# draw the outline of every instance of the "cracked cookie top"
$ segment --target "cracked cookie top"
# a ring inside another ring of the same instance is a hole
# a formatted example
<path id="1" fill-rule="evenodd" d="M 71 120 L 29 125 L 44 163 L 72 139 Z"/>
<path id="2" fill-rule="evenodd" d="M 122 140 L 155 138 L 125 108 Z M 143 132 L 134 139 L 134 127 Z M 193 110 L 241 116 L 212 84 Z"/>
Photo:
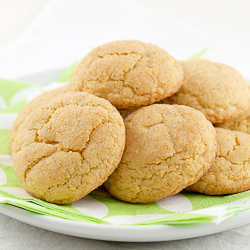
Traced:
<path id="1" fill-rule="evenodd" d="M 153 44 L 147 44 L 137 41 L 130 40 L 126 41 L 118 41 L 105 44 L 94 49 L 83 59 L 76 68 L 71 77 L 70 83 L 72 91 L 85 91 L 107 99 L 118 109 L 132 109 L 159 101 L 175 93 L 181 86 L 183 79 L 183 72 L 182 68 L 178 62 L 164 50 Z"/>
<path id="2" fill-rule="evenodd" d="M 13 147 L 13 162 L 18 179 L 27 191 L 38 198 L 57 204 L 65 204 L 70 203 L 81 198 L 102 184 L 115 169 L 118 165 L 121 159 L 125 144 L 125 129 L 123 120 L 118 111 L 106 100 L 87 93 L 79 92 L 69 92 L 57 96 L 41 108 L 38 108 L 29 115 L 19 129 L 18 134 Z"/>
<path id="3" fill-rule="evenodd" d="M 233 131 L 221 128 L 216 128 L 216 135 L 218 147 L 216 158 L 211 167 L 200 180 L 196 183 L 186 188 L 187 191 L 190 191 L 202 193 L 210 195 L 221 195 L 232 194 L 249 190 L 250 188 L 250 135 L 248 134 L 236 131 Z"/>
<path id="4" fill-rule="evenodd" d="M 242 76 L 233 67 L 218 63 L 213 63 L 207 60 L 201 59 L 196 59 L 192 60 L 184 61 L 181 62 L 184 72 L 184 81 L 182 86 L 179 91 L 172 96 L 161 102 L 166 103 L 174 103 L 189 106 L 200 110 L 206 117 L 209 120 L 213 123 L 220 123 L 232 120 L 245 114 L 250 106 L 250 92 L 248 86 Z"/>
<path id="5" fill-rule="evenodd" d="M 64 93 L 69 91 L 69 85 L 65 85 L 65 86 L 60 87 L 50 91 L 44 93 L 40 95 L 35 98 L 24 107 L 20 112 L 14 122 L 11 128 L 10 132 L 9 147 L 10 153 L 12 153 L 12 150 L 13 144 L 19 128 L 26 118 L 32 111 L 41 106 L 48 101 L 49 101 L 54 97 L 59 94 Z"/>
<path id="6" fill-rule="evenodd" d="M 121 200 L 134 203 L 143 203 L 152 202 L 167 196 L 175 194 L 179 192 L 186 187 L 196 182 L 208 169 L 215 158 L 216 150 L 215 130 L 213 126 L 200 111 L 194 109 L 189 107 L 178 105 L 156 104 L 138 109 L 126 117 L 124 121 L 126 129 L 126 145 L 122 159 L 118 167 L 104 184 L 108 191 L 115 197 Z"/>

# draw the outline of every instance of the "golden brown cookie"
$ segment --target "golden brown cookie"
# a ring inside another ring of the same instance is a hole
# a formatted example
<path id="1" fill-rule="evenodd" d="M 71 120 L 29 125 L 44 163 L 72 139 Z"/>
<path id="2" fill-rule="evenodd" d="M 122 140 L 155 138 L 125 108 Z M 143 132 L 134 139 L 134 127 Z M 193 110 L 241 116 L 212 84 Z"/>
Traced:
<path id="1" fill-rule="evenodd" d="M 138 107 L 147 105 L 161 100 L 175 93 L 181 86 L 183 79 L 183 70 L 178 62 L 164 50 L 153 44 L 148 44 L 137 41 L 129 40 L 125 41 L 118 41 L 107 43 L 92 50 L 79 64 L 74 71 L 71 77 L 70 82 L 72 91 L 85 91 L 107 99 L 119 110 L 128 109 L 134 109 Z"/>
<path id="2" fill-rule="evenodd" d="M 115 169 L 118 165 L 121 159 L 125 144 L 125 129 L 123 120 L 118 111 L 106 100 L 87 93 L 79 92 L 68 92 L 55 97 L 42 108 L 38 108 L 31 113 L 19 129 L 17 137 L 14 142 L 13 151 L 13 162 L 18 179 L 27 191 L 38 198 L 57 204 L 67 204 L 79 199 L 92 191 L 102 184 Z"/>
<path id="3" fill-rule="evenodd" d="M 186 188 L 187 191 L 190 191 L 202 193 L 210 195 L 221 195 L 232 194 L 245 191 L 250 189 L 250 135 L 248 134 L 236 131 L 233 131 L 221 128 L 216 128 L 216 133 L 218 149 L 216 158 L 211 167 L 199 181 L 192 185 Z"/>
<path id="4" fill-rule="evenodd" d="M 153 202 L 169 195 L 176 194 L 186 187 L 197 181 L 208 169 L 215 158 L 216 150 L 215 130 L 213 126 L 200 111 L 194 109 L 189 107 L 178 105 L 156 104 L 141 108 L 128 116 L 124 119 L 126 130 L 126 145 L 122 159 L 118 167 L 104 184 L 111 195 L 123 201 L 134 203 L 142 203 Z"/>
<path id="5" fill-rule="evenodd" d="M 234 130 L 250 134 L 250 109 L 248 109 L 247 113 L 244 115 L 238 118 L 231 121 L 226 122 L 217 124 L 213 124 L 217 127 L 219 127 L 227 129 Z"/>
<path id="6" fill-rule="evenodd" d="M 65 85 L 63 86 L 47 92 L 45 92 L 35 98 L 24 107 L 20 112 L 14 122 L 12 126 L 10 131 L 9 146 L 10 153 L 12 153 L 12 149 L 15 137 L 16 137 L 18 130 L 20 126 L 24 121 L 27 116 L 34 110 L 39 107 L 41 107 L 48 101 L 58 94 L 68 92 L 69 90 L 69 85 Z"/>
<path id="7" fill-rule="evenodd" d="M 242 76 L 233 68 L 223 64 L 217 63 L 213 63 L 207 60 L 201 59 L 195 59 L 193 60 L 185 61 L 181 62 L 184 72 L 184 81 L 182 86 L 178 92 L 172 96 L 166 99 L 165 103 L 172 103 L 190 106 L 201 111 L 206 117 L 209 120 L 213 123 L 220 123 L 238 118 L 246 113 L 250 106 L 250 92 L 246 83 Z"/>

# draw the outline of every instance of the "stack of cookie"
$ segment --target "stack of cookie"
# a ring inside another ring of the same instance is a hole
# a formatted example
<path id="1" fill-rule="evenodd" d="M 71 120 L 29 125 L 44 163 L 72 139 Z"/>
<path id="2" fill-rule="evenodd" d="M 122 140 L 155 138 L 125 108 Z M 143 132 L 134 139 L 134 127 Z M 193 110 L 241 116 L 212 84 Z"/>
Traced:
<path id="1" fill-rule="evenodd" d="M 103 184 L 112 196 L 123 201 L 135 203 L 143 203 L 155 201 L 164 197 L 178 193 L 184 189 L 192 191 L 215 195 L 235 193 L 250 189 L 250 135 L 244 133 L 214 127 L 211 123 L 222 126 L 233 120 L 241 119 L 250 107 L 250 92 L 244 80 L 236 70 L 228 66 L 203 60 L 194 60 L 179 62 L 158 46 L 137 41 L 117 41 L 100 46 L 89 53 L 78 65 L 72 75 L 69 85 L 43 94 L 32 101 L 21 111 L 11 129 L 9 145 L 18 179 L 28 192 L 38 198 L 57 204 L 67 204 L 79 199 Z"/>

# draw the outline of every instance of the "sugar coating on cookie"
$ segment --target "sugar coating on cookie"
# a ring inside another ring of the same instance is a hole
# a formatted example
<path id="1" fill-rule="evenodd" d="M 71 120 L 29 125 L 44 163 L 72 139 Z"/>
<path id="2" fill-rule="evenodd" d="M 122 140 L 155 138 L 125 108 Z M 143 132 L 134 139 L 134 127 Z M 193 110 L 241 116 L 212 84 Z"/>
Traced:
<path id="1" fill-rule="evenodd" d="M 215 158 L 216 150 L 215 130 L 213 126 L 205 117 L 201 112 L 192 108 L 180 105 L 156 104 L 141 108 L 128 116 L 124 119 L 126 130 L 126 145 L 122 159 L 118 167 L 104 184 L 111 195 L 123 201 L 134 203 L 144 203 L 156 201 L 164 197 L 178 193 L 186 187 L 197 181 L 208 169 Z"/>
<path id="2" fill-rule="evenodd" d="M 209 120 L 213 123 L 220 123 L 232 120 L 245 114 L 250 106 L 250 92 L 245 81 L 238 71 L 231 67 L 220 63 L 215 63 L 202 59 L 195 59 L 193 60 L 183 61 L 181 62 L 184 72 L 184 81 L 182 86 L 178 92 L 172 96 L 166 99 L 163 103 L 174 103 L 189 106 L 200 110 L 206 117 Z"/>
<path id="3" fill-rule="evenodd" d="M 190 191 L 202 193 L 210 195 L 221 195 L 232 194 L 245 191 L 250 189 L 250 135 L 242 132 L 229 130 L 221 128 L 216 128 L 216 135 L 218 148 L 216 158 L 211 167 L 199 181 L 192 185 L 186 188 L 187 191 Z"/>
<path id="4" fill-rule="evenodd" d="M 13 162 L 18 179 L 26 190 L 33 195 L 46 201 L 58 204 L 67 204 L 79 199 L 92 191 L 102 184 L 115 169 L 118 165 L 121 159 L 125 144 L 125 127 L 122 118 L 117 110 L 106 100 L 87 93 L 79 92 L 69 92 L 59 95 L 53 99 L 42 108 L 38 108 L 31 113 L 20 128 L 13 147 Z"/>
<path id="5" fill-rule="evenodd" d="M 85 91 L 107 99 L 118 109 L 132 109 L 159 101 L 175 93 L 181 86 L 183 79 L 183 72 L 182 68 L 178 62 L 164 50 L 157 46 L 152 44 L 148 44 L 137 41 L 128 40 L 126 41 L 118 41 L 107 43 L 92 50 L 79 64 L 74 71 L 71 77 L 70 83 L 72 91 Z"/>
<path id="6" fill-rule="evenodd" d="M 44 103 L 45 103 L 50 100 L 55 96 L 59 94 L 64 93 L 69 91 L 69 85 L 65 85 L 65 86 L 60 87 L 50 91 L 44 93 L 40 95 L 35 98 L 24 107 L 19 113 L 17 117 L 12 125 L 10 132 L 9 145 L 8 144 L 9 148 L 11 154 L 12 153 L 12 149 L 15 138 L 18 132 L 18 130 L 21 125 L 29 114 L 34 110 L 39 107 L 42 107 Z"/>
<path id="7" fill-rule="evenodd" d="M 238 118 L 231 121 L 225 122 L 223 123 L 213 124 L 217 127 L 219 127 L 227 129 L 234 130 L 250 134 L 250 109 L 249 109 L 246 114 Z"/>

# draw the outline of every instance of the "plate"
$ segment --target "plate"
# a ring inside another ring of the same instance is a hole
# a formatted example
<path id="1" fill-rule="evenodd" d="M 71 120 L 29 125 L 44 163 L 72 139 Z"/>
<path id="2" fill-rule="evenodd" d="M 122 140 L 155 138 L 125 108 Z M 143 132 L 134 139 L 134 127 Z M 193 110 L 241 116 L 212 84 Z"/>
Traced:
<path id="1" fill-rule="evenodd" d="M 0 204 L 0 213 L 30 225 L 51 231 L 63 234 L 80 237 L 92 239 L 113 241 L 132 242 L 152 242 L 185 239 L 208 235 L 217 233 L 245 225 L 250 223 L 250 211 L 246 211 L 239 214 L 218 224 L 204 224 L 180 226 L 158 225 L 136 225 L 132 226 L 122 225 L 109 225 L 74 221 L 63 219 L 56 217 L 37 214 L 8 204 Z M 25 77 L 19 80 L 40 84 L 45 84 L 51 81 L 63 71 L 61 69 L 53 71 L 36 74 Z"/>
<path id="2" fill-rule="evenodd" d="M 212 224 L 203 224 L 188 226 L 151 225 L 141 226 L 123 226 L 89 223 L 73 221 L 50 216 L 36 214 L 32 212 L 13 206 L 4 204 L 0 204 L 0 213 L 1 213 L 15 219 L 28 224 L 51 231 L 63 234 L 80 237 L 92 239 L 112 241 L 133 242 L 152 242 L 176 240 L 191 238 L 213 234 L 234 228 L 250 223 L 250 211 L 246 211 L 219 224 L 220 225 Z"/>

